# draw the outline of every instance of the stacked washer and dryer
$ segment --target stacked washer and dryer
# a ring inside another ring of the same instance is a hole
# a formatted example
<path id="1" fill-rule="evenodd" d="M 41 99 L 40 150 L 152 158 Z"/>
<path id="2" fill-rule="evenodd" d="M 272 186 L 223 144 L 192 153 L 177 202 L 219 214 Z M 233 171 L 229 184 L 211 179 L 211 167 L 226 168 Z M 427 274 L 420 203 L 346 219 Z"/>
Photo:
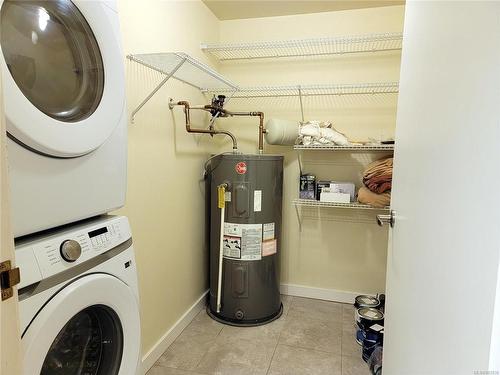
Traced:
<path id="1" fill-rule="evenodd" d="M 120 375 L 137 374 L 140 355 L 140 328 L 137 279 L 130 229 L 127 218 L 103 215 L 121 206 L 125 203 L 127 146 L 124 68 L 116 1 L 53 0 L 45 1 L 0 0 L 0 38 L 2 53 L 0 57 L 8 135 L 7 141 L 13 230 L 16 238 L 16 256 L 21 275 L 19 294 L 25 374 L 93 374 Z"/>

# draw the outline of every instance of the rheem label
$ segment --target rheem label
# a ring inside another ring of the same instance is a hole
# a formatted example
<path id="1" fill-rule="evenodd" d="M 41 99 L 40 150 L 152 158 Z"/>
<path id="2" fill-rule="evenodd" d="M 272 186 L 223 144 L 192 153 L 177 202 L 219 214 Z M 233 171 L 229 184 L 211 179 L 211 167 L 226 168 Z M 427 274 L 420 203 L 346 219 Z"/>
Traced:
<path id="1" fill-rule="evenodd" d="M 240 162 L 236 164 L 235 169 L 237 173 L 241 175 L 241 174 L 245 174 L 247 171 L 247 166 L 245 162 Z"/>

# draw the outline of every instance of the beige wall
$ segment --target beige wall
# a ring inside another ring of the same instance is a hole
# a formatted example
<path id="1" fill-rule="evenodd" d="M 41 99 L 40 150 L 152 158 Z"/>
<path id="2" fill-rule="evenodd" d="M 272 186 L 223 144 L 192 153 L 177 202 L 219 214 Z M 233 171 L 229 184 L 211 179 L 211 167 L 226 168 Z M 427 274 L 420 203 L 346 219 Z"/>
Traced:
<path id="1" fill-rule="evenodd" d="M 147 353 L 153 346 L 197 299 L 207 288 L 207 249 L 204 239 L 204 190 L 201 181 L 203 163 L 210 151 L 210 139 L 188 135 L 183 129 L 183 112 L 178 108 L 172 113 L 167 107 L 168 97 L 204 102 L 202 95 L 198 91 L 178 82 L 170 81 L 137 115 L 134 124 L 129 126 L 128 196 L 126 206 L 119 213 L 129 216 L 132 228 L 140 283 L 143 353 Z M 199 48 L 200 40 L 218 40 L 218 20 L 200 1 L 151 1 L 119 0 L 119 9 L 125 54 L 155 52 L 180 51 L 205 60 Z M 155 86 L 162 78 L 133 63 L 126 61 L 129 113 Z M 195 117 L 193 122 L 200 122 L 201 118 Z"/>
<path id="2" fill-rule="evenodd" d="M 388 237 L 387 230 L 378 227 L 375 223 L 374 212 L 333 209 L 304 209 L 303 230 L 299 232 L 297 216 L 291 201 L 298 196 L 299 167 L 296 153 L 289 147 L 266 146 L 266 153 L 285 154 L 285 174 L 282 267 L 282 282 L 292 284 L 345 291 L 374 293 L 383 291 L 385 286 L 386 253 Z M 320 58 L 232 62 L 220 63 L 220 73 L 242 85 L 384 82 L 399 81 L 400 53 L 387 53 Z M 229 42 L 354 35 L 358 34 L 402 31 L 404 11 L 404 6 L 388 7 L 304 15 L 225 21 L 221 22 L 220 40 Z M 305 119 L 331 120 L 336 127 L 354 139 L 380 138 L 394 136 L 397 94 L 383 97 L 345 98 L 324 97 L 305 100 Z M 342 153 L 311 152 L 302 154 L 306 172 L 313 173 L 323 179 L 332 179 L 356 182 L 359 188 L 362 170 L 376 155 Z M 251 101 L 233 100 L 229 108 L 247 110 L 264 110 L 268 118 L 273 117 L 300 120 L 298 100 L 255 99 Z M 220 125 L 233 131 L 241 141 L 243 151 L 253 152 L 255 148 L 255 122 L 232 120 L 220 120 Z M 229 150 L 227 143 L 222 149 Z"/>
<path id="3" fill-rule="evenodd" d="M 202 165 L 210 152 L 230 150 L 229 144 L 219 138 L 215 143 L 209 137 L 188 135 L 183 128 L 183 117 L 180 108 L 171 113 L 167 105 L 168 97 L 202 103 L 207 100 L 196 90 L 172 80 L 137 114 L 135 123 L 129 126 L 129 175 L 127 204 L 119 213 L 129 216 L 132 225 L 140 283 L 143 338 L 143 354 L 147 353 L 206 289 L 208 249 L 204 239 L 204 190 L 202 182 Z M 281 39 L 354 34 L 402 30 L 403 7 L 395 7 L 295 16 L 221 22 L 199 1 L 149 1 L 119 0 L 119 9 L 125 54 L 150 52 L 179 51 L 211 63 L 199 48 L 200 42 Z M 334 210 L 308 210 L 301 234 L 291 201 L 297 194 L 298 165 L 296 154 L 289 148 L 265 146 L 267 151 L 286 155 L 282 282 L 347 291 L 377 292 L 384 288 L 387 233 L 373 224 L 373 214 Z M 399 72 L 399 54 L 390 53 L 365 57 L 344 57 L 287 61 L 285 70 L 282 62 L 221 64 L 217 67 L 226 76 L 243 85 L 339 82 L 397 81 Z M 306 101 L 306 117 L 333 120 L 339 129 L 356 138 L 388 136 L 393 134 L 396 98 L 355 102 L 328 98 L 319 103 Z M 372 159 L 366 155 L 322 155 L 304 155 L 304 159 L 312 159 L 308 169 L 324 178 L 358 180 L 363 167 Z M 160 80 L 161 76 L 127 61 L 127 92 L 129 113 Z M 294 101 L 256 101 L 250 102 L 233 102 L 232 108 L 265 110 L 268 117 L 283 117 L 299 119 L 298 103 Z M 233 130 L 238 135 L 241 151 L 255 152 L 257 130 L 255 120 L 221 119 L 219 125 Z M 206 118 L 194 116 L 193 123 L 206 123 Z"/>

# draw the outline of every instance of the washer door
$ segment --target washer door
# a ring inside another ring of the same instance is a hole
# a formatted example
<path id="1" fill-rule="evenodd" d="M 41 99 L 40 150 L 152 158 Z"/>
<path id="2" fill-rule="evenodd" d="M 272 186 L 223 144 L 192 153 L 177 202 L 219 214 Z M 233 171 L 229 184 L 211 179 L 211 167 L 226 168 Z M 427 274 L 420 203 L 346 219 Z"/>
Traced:
<path id="1" fill-rule="evenodd" d="M 0 30 L 2 54 L 1 60 L 5 93 L 5 108 L 8 134 L 19 142 L 40 153 L 58 157 L 74 157 L 89 153 L 104 143 L 118 124 L 123 113 L 125 96 L 123 62 L 118 33 L 118 14 L 100 1 L 73 1 L 67 0 L 35 1 L 3 0 L 0 16 Z"/>
<path id="2" fill-rule="evenodd" d="M 115 375 L 136 374 L 140 352 L 140 321 L 137 300 L 131 289 L 120 280 L 107 274 L 91 274 L 77 279 L 62 289 L 42 308 L 28 327 L 22 338 L 24 357 L 24 374 L 59 375 Z"/>

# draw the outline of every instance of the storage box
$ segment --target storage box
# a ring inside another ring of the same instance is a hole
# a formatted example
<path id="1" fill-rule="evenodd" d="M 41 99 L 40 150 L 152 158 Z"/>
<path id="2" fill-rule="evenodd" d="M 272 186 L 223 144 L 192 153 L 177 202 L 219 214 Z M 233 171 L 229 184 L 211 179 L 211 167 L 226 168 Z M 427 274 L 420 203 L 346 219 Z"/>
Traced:
<path id="1" fill-rule="evenodd" d="M 350 194 L 347 193 L 331 192 L 329 188 L 323 188 L 323 189 L 320 196 L 320 201 L 325 202 L 347 203 L 351 203 L 351 198 Z"/>
<path id="2" fill-rule="evenodd" d="M 316 179 L 314 175 L 309 174 L 305 174 L 300 176 L 300 180 L 299 197 L 301 199 L 315 199 L 316 181 Z"/>
<path id="3" fill-rule="evenodd" d="M 323 188 L 329 188 L 332 181 L 318 181 L 316 184 L 316 199 L 319 200 L 320 200 L 321 192 Z"/>
<path id="4" fill-rule="evenodd" d="M 327 181 L 318 181 L 316 188 L 316 199 L 323 201 L 321 197 L 321 192 L 322 194 L 323 189 L 328 189 L 328 192 L 335 193 L 348 194 L 350 198 L 349 197 L 349 202 L 355 202 L 355 187 L 354 183 L 347 182 Z M 339 198 L 343 202 L 346 198 Z"/>

